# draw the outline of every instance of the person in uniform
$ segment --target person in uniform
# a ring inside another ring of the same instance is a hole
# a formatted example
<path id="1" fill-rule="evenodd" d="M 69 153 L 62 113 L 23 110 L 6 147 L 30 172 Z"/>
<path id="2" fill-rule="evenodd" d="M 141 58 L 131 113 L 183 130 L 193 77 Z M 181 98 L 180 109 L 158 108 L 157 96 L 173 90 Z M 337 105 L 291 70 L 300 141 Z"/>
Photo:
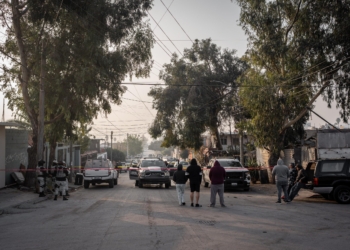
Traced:
<path id="1" fill-rule="evenodd" d="M 58 193 L 59 191 L 62 192 L 63 198 L 63 200 L 68 200 L 66 197 L 66 179 L 68 175 L 68 173 L 67 169 L 64 168 L 63 163 L 61 160 L 55 168 L 54 174 L 55 178 L 55 195 L 54 200 L 57 200 Z"/>
<path id="2" fill-rule="evenodd" d="M 39 197 L 44 197 L 46 196 L 44 192 L 46 185 L 46 181 L 47 171 L 44 166 L 45 161 L 41 160 L 39 161 L 38 162 L 37 171 L 38 177 L 37 175 L 37 179 L 39 186 Z"/>
<path id="3" fill-rule="evenodd" d="M 70 175 L 70 171 L 68 167 L 67 168 L 66 163 L 67 162 L 63 161 L 63 166 L 65 170 L 66 170 L 68 174 L 67 173 L 65 188 L 66 192 L 66 196 L 70 196 L 68 191 L 69 187 L 68 182 L 68 176 Z"/>

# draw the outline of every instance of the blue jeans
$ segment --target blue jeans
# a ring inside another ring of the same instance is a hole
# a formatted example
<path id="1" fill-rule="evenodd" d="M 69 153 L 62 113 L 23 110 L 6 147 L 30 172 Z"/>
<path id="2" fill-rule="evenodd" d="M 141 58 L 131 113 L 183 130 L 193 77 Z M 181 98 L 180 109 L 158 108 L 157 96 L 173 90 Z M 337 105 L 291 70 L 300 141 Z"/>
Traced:
<path id="1" fill-rule="evenodd" d="M 283 190 L 285 201 L 289 201 L 289 198 L 287 190 L 288 186 L 288 182 L 286 181 L 276 181 L 276 185 L 278 193 L 278 201 L 281 201 L 281 196 L 282 190 Z"/>

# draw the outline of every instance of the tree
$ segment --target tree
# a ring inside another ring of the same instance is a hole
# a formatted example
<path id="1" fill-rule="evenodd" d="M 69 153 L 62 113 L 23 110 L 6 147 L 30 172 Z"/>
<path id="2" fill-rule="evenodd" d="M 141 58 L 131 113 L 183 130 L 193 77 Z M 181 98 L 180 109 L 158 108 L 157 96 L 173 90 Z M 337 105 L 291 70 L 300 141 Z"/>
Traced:
<path id="1" fill-rule="evenodd" d="M 124 143 L 127 143 L 128 147 L 128 150 L 129 156 L 135 156 L 138 154 L 142 153 L 143 149 L 142 145 L 143 141 L 141 136 L 137 135 L 128 135 L 127 139 L 124 140 Z"/>
<path id="2" fill-rule="evenodd" d="M 148 147 L 148 149 L 156 151 L 162 151 L 162 145 L 163 141 L 159 140 L 155 140 L 157 141 L 152 141 Z"/>
<path id="3" fill-rule="evenodd" d="M 246 64 L 236 56 L 235 51 L 221 48 L 212 43 L 210 39 L 200 41 L 196 40 L 191 49 L 185 49 L 183 59 L 174 54 L 169 64 L 164 65 L 163 69 L 160 74 L 160 78 L 165 82 L 166 87 L 155 87 L 149 92 L 149 96 L 153 96 L 153 108 L 157 110 L 157 114 L 149 130 L 150 135 L 154 138 L 164 136 L 164 141 L 162 145 L 165 147 L 176 146 L 183 148 L 192 148 L 199 149 L 202 144 L 201 134 L 208 129 L 216 138 L 217 148 L 222 148 L 218 129 L 221 123 L 220 114 L 225 106 L 232 106 L 232 98 L 236 90 L 237 85 L 236 80 L 246 70 Z"/>
<path id="4" fill-rule="evenodd" d="M 116 149 L 112 149 L 112 155 L 113 159 L 111 159 L 111 148 L 107 148 L 106 150 L 108 159 L 110 159 L 113 161 L 111 162 L 116 162 L 121 161 L 119 162 L 125 161 L 126 155 L 125 157 L 125 153 Z"/>
<path id="5" fill-rule="evenodd" d="M 31 124 L 34 144 L 29 150 L 29 169 L 35 169 L 37 161 L 36 157 L 38 132 L 40 122 L 38 118 L 40 86 L 44 86 L 43 90 L 48 98 L 45 104 L 45 126 L 52 133 L 45 133 L 48 141 L 57 141 L 66 136 L 72 137 L 79 126 L 90 123 L 98 112 L 111 113 L 111 103 L 121 104 L 120 95 L 126 91 L 120 84 L 127 75 L 140 77 L 149 75 L 151 64 L 151 48 L 153 44 L 153 39 L 149 27 L 142 21 L 151 5 L 152 0 L 115 1 L 103 0 L 54 0 L 50 1 L 38 0 L 23 1 L 19 0 L 0 0 L 1 23 L 6 29 L 6 42 L 0 46 L 0 53 L 11 60 L 11 65 L 2 64 L 1 87 L 9 101 L 9 108 L 18 113 L 26 116 Z M 26 177 L 28 186 L 33 186 L 34 171 L 29 171 Z"/>
<path id="6" fill-rule="evenodd" d="M 181 151 L 180 156 L 182 159 L 187 159 L 189 155 L 189 150 L 187 149 L 185 149 Z"/>
<path id="7" fill-rule="evenodd" d="M 330 104 L 332 100 L 336 100 L 342 109 L 341 114 L 343 119 L 347 120 L 350 104 L 348 92 L 350 86 L 348 77 L 349 49 L 349 15 L 350 5 L 349 1 L 318 1 L 288 0 L 271 1 L 251 0 L 236 0 L 241 7 L 240 24 L 248 36 L 249 45 L 245 58 L 251 67 L 241 80 L 240 95 L 243 107 L 250 113 L 251 119 L 241 124 L 243 128 L 247 129 L 255 138 L 256 145 L 270 150 L 272 157 L 270 164 L 274 164 L 281 149 L 296 141 L 303 133 L 303 126 L 308 118 L 308 111 L 319 96 L 324 94 L 324 99 Z"/>

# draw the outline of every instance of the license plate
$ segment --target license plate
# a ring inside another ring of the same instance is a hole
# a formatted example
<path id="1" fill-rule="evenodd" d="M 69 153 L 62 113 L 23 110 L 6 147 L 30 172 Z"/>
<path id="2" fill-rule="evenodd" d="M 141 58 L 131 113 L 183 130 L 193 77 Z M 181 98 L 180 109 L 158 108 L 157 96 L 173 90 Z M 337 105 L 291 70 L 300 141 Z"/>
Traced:
<path id="1" fill-rule="evenodd" d="M 231 183 L 232 186 L 237 186 L 237 183 Z"/>
<path id="2" fill-rule="evenodd" d="M 92 179 L 101 179 L 101 177 L 95 177 Z"/>

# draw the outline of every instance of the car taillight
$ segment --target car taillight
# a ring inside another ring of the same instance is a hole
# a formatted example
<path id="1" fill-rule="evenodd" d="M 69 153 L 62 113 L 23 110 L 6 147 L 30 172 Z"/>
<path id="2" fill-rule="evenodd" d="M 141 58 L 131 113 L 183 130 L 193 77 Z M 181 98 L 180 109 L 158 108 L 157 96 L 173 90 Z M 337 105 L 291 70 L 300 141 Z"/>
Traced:
<path id="1" fill-rule="evenodd" d="M 313 181 L 313 185 L 316 186 L 320 185 L 319 184 L 319 182 L 318 178 L 314 177 Z"/>

